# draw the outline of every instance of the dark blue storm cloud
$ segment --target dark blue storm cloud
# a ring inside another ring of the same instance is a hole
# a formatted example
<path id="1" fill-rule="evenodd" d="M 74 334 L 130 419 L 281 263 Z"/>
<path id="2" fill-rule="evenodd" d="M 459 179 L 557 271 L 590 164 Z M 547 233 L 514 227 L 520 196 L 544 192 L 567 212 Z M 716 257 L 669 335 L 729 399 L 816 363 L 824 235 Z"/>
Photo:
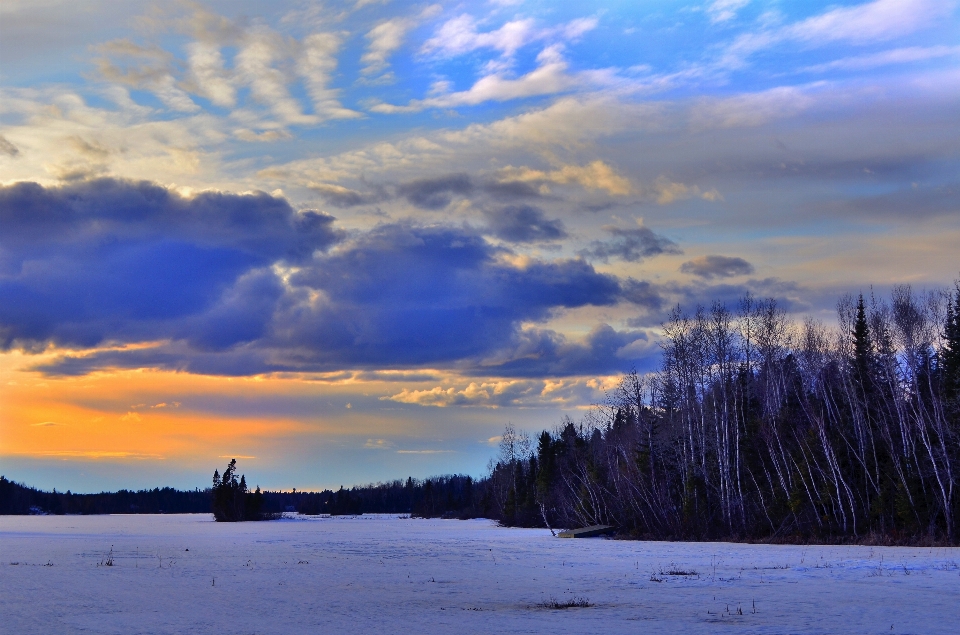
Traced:
<path id="1" fill-rule="evenodd" d="M 263 328 L 231 317 L 215 336 L 204 336 L 202 326 L 194 333 L 183 333 L 184 328 L 207 310 L 218 311 L 255 287 L 257 299 L 278 291 L 277 285 L 250 280 L 251 273 L 279 261 L 299 263 L 341 239 L 331 216 L 314 212 L 296 213 L 285 200 L 261 193 L 245 195 L 204 193 L 188 199 L 157 185 L 106 179 L 48 189 L 33 183 L 19 183 L 0 190 L 0 346 L 38 347 L 47 343 L 85 347 L 113 341 L 125 342 L 182 335 L 213 345 L 227 346 L 256 336 Z"/>
<path id="2" fill-rule="evenodd" d="M 298 303 L 277 314 L 277 330 L 293 334 L 286 339 L 308 348 L 315 363 L 351 363 L 404 366 L 478 359 L 518 342 L 518 325 L 525 321 L 539 321 L 549 317 L 554 310 L 588 305 L 612 305 L 620 300 L 620 284 L 615 277 L 598 273 L 583 260 L 535 261 L 520 269 L 501 258 L 504 254 L 469 229 L 388 225 L 376 228 L 347 248 L 317 257 L 312 265 L 291 278 L 291 283 L 304 294 L 309 290 L 322 292 L 323 301 Z"/>
<path id="3" fill-rule="evenodd" d="M 23 183 L 0 189 L 0 334 L 3 347 L 41 350 L 51 344 L 78 350 L 38 369 L 51 374 L 82 374 L 96 369 L 154 367 L 233 376 L 267 372 L 432 366 L 511 376 L 564 375 L 621 370 L 632 344 L 646 338 L 640 331 L 619 332 L 603 324 L 581 342 L 571 342 L 553 330 L 530 327 L 568 308 L 660 301 L 654 294 L 642 299 L 635 281 L 626 284 L 581 259 L 527 260 L 518 265 L 511 252 L 486 241 L 483 229 L 391 223 L 346 238 L 327 214 L 294 211 L 285 200 L 260 193 L 241 195 L 206 193 L 187 198 L 153 184 L 106 179 L 52 188 Z M 496 222 L 516 240 L 549 238 L 563 231 L 532 208 L 501 213 Z M 155 346 L 83 352 L 86 347 L 159 341 Z"/>

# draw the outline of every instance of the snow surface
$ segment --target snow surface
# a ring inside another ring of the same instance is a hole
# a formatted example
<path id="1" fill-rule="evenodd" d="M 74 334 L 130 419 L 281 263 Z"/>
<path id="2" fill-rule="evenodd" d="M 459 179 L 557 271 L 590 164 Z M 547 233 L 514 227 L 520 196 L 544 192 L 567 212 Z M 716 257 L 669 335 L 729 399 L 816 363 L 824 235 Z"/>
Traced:
<path id="1" fill-rule="evenodd" d="M 213 634 L 322 633 L 685 633 L 959 633 L 960 625 L 960 549 L 743 545 L 727 543 L 678 543 L 554 538 L 545 530 L 499 528 L 489 521 L 423 520 L 383 516 L 295 518 L 259 523 L 217 524 L 210 515 L 0 517 L 0 633 L 209 633 Z M 594 606 L 559 610 L 538 606 L 551 598 L 562 601 L 583 597 Z M 112 551 L 113 566 L 104 566 Z"/>

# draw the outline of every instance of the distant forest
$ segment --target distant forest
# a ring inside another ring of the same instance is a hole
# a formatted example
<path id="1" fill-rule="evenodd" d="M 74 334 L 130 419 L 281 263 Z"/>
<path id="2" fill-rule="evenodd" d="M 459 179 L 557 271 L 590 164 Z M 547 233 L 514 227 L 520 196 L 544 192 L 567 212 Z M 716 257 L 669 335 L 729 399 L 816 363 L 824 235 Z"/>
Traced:
<path id="1" fill-rule="evenodd" d="M 258 514 L 273 515 L 283 512 L 296 512 L 307 514 L 355 515 L 365 513 L 394 513 L 425 517 L 469 518 L 490 516 L 475 495 L 477 481 L 468 476 L 442 476 L 421 480 L 410 478 L 393 482 L 318 492 L 301 492 L 261 491 L 255 508 L 248 511 L 246 505 L 232 516 L 226 516 L 224 520 L 256 519 Z M 76 494 L 69 492 L 44 492 L 9 480 L 0 475 L 0 515 L 53 514 L 111 514 L 210 513 L 214 511 L 215 491 L 211 489 L 182 491 L 171 488 L 158 488 L 151 490 L 107 492 L 95 494 Z M 258 496 L 255 491 L 248 496 Z"/>
<path id="2" fill-rule="evenodd" d="M 447 476 L 312 493 L 262 492 L 262 512 L 295 511 L 306 514 L 407 513 L 417 516 L 462 518 L 488 517 L 508 526 L 567 528 L 599 524 L 615 525 L 623 537 L 656 539 L 810 541 L 864 541 L 908 544 L 957 543 L 960 475 L 960 283 L 954 290 L 917 293 L 907 286 L 895 287 L 889 298 L 844 296 L 837 304 L 837 327 L 831 329 L 812 319 L 794 322 L 775 301 L 744 297 L 734 312 L 719 302 L 686 314 L 677 307 L 664 325 L 662 364 L 655 374 L 627 373 L 613 392 L 579 421 L 567 420 L 533 438 L 508 426 L 486 477 Z M 170 513 L 211 510 L 211 491 L 178 492 L 171 489 L 84 495 L 38 492 L 0 478 L 0 513 L 29 513 L 31 508 L 55 513 Z"/>

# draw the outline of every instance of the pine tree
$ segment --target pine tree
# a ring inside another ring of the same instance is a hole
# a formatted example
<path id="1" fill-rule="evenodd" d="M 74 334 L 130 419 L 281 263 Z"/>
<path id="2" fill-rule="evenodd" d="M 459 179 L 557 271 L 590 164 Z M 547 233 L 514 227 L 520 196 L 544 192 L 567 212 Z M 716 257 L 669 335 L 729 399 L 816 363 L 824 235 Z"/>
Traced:
<path id="1" fill-rule="evenodd" d="M 942 380 L 945 395 L 949 400 L 960 401 L 960 283 L 956 284 L 955 298 L 948 300 L 945 330 L 945 341 L 941 356 Z"/>
<path id="2" fill-rule="evenodd" d="M 852 333 L 854 340 L 853 362 L 856 380 L 860 383 L 861 390 L 865 396 L 872 392 L 872 377 L 871 377 L 873 345 L 869 327 L 867 320 L 863 295 L 861 293 L 858 298 L 855 321 Z"/>

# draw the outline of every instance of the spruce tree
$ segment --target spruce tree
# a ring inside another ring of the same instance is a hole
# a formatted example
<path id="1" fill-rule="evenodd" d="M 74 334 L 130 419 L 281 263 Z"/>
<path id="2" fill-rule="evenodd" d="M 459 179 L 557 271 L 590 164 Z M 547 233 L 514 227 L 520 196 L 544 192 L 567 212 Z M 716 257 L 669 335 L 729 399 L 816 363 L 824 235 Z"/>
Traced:
<path id="1" fill-rule="evenodd" d="M 852 333 L 854 340 L 854 366 L 857 379 L 860 383 L 865 395 L 870 392 L 870 377 L 872 345 L 869 327 L 867 320 L 863 296 L 861 293 L 858 298 L 856 317 Z"/>
<path id="2" fill-rule="evenodd" d="M 948 300 L 945 328 L 945 342 L 941 355 L 942 383 L 945 395 L 948 400 L 960 401 L 960 283 L 956 285 L 955 297 Z"/>

